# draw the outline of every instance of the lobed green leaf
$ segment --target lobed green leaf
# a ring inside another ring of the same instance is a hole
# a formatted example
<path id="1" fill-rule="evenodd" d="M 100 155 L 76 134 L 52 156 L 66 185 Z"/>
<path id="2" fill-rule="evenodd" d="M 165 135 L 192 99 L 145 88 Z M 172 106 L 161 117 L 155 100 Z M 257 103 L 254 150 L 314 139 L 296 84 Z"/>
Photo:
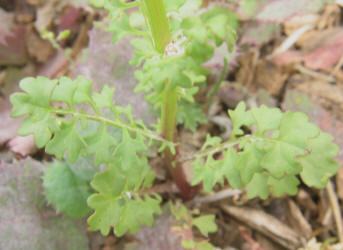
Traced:
<path id="1" fill-rule="evenodd" d="M 114 106 L 112 98 L 114 90 L 105 85 L 103 89 L 100 93 L 91 94 L 92 82 L 81 76 L 74 80 L 64 77 L 58 80 L 50 80 L 44 77 L 32 78 L 26 78 L 21 81 L 20 86 L 25 92 L 23 93 L 16 93 L 11 96 L 11 101 L 13 105 L 12 116 L 14 117 L 27 116 L 24 120 L 19 130 L 19 134 L 25 136 L 30 134 L 34 134 L 35 141 L 38 147 L 45 147 L 47 153 L 55 155 L 58 159 L 62 159 L 67 152 L 70 161 L 74 162 L 78 159 L 79 155 L 89 154 L 94 155 L 94 161 L 96 165 L 112 161 L 113 156 L 111 155 L 115 147 L 118 146 L 117 151 L 123 154 L 133 145 L 141 147 L 141 152 L 146 150 L 144 143 L 144 139 L 154 139 L 162 142 L 164 141 L 160 136 L 153 132 L 148 130 L 141 121 L 135 121 L 131 113 L 131 106 L 125 108 L 118 106 Z M 132 139 L 129 146 L 127 145 L 121 150 L 124 145 L 108 132 L 108 126 L 124 129 L 127 133 L 138 134 L 139 140 Z M 99 125 L 89 133 L 88 125 L 88 121 L 96 121 Z M 66 107 L 64 109 L 56 108 L 56 106 Z M 171 144 L 165 143 L 168 147 Z"/>
<path id="2" fill-rule="evenodd" d="M 70 166 L 66 163 L 60 162 L 55 162 L 46 168 L 43 179 L 44 180 L 43 184 L 45 193 L 48 201 L 54 205 L 57 211 L 60 211 L 71 217 L 81 218 L 88 215 L 91 211 L 86 202 L 88 197 L 93 193 L 90 187 L 89 182 L 83 179 L 78 176 L 72 171 Z"/>
<path id="3" fill-rule="evenodd" d="M 143 199 L 138 196 L 132 197 L 131 198 L 132 184 L 128 183 L 128 176 L 114 165 L 110 165 L 107 170 L 101 173 L 97 174 L 91 184 L 94 189 L 98 191 L 98 193 L 92 195 L 88 200 L 88 205 L 95 210 L 94 214 L 88 219 L 88 223 L 90 226 L 90 230 L 100 230 L 103 235 L 107 235 L 109 232 L 111 227 L 114 227 L 114 231 L 117 236 L 121 236 L 127 232 L 134 233 L 143 225 L 151 226 L 153 222 L 153 215 L 161 213 L 159 205 L 161 199 L 157 196 L 154 198 L 147 196 Z M 135 184 L 140 187 L 140 182 Z M 148 173 L 141 173 L 146 175 Z M 134 174 L 139 175 L 139 173 Z"/>
<path id="4" fill-rule="evenodd" d="M 233 188 L 247 187 L 248 197 L 252 198 L 258 196 L 265 200 L 269 195 L 272 189 L 274 196 L 291 195 L 296 195 L 297 187 L 300 183 L 298 176 L 309 186 L 320 188 L 325 187 L 327 180 L 337 172 L 339 166 L 334 160 L 339 151 L 337 146 L 332 143 L 333 138 L 320 130 L 317 126 L 309 122 L 306 114 L 289 112 L 283 113 L 277 109 L 263 106 L 247 111 L 244 103 L 240 103 L 235 110 L 230 110 L 229 113 L 233 123 L 233 138 L 227 142 L 219 144 L 211 142 L 212 138 L 208 137 L 202 148 L 203 152 L 198 154 L 198 157 L 194 163 L 194 177 L 193 184 L 197 184 L 203 181 L 205 190 L 210 191 L 217 182 L 222 184 L 224 175 Z M 221 159 L 214 159 L 213 154 L 223 151 Z M 244 136 L 243 126 L 253 134 Z M 206 155 L 206 161 L 201 159 Z M 209 144 L 212 148 L 206 148 Z"/>

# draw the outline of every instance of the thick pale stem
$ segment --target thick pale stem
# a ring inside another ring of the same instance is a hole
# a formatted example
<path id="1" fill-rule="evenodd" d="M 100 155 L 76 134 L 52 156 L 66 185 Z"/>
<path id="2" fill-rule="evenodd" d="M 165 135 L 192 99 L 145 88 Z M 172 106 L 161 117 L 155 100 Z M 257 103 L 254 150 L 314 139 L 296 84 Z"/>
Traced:
<path id="1" fill-rule="evenodd" d="M 177 104 L 177 93 L 175 88 L 172 90 L 168 90 L 168 83 L 167 85 L 164 93 L 163 100 L 164 100 L 162 105 L 161 114 L 161 119 L 162 123 L 161 128 L 162 134 L 165 139 L 170 141 L 174 141 L 175 137 L 176 118 Z"/>
<path id="2" fill-rule="evenodd" d="M 141 9 L 146 21 L 146 23 L 152 36 L 153 42 L 156 49 L 159 53 L 163 53 L 166 46 L 171 40 L 171 35 L 169 29 L 166 13 L 162 0 L 142 0 Z"/>
<path id="3" fill-rule="evenodd" d="M 163 5 L 163 0 L 142 0 L 141 5 L 141 9 L 148 27 L 151 34 L 153 43 L 155 48 L 160 54 L 164 54 L 165 47 L 170 43 L 171 39 L 166 12 Z M 175 88 L 171 90 L 167 81 L 163 94 L 163 100 L 161 110 L 161 132 L 163 138 L 169 141 L 176 141 L 176 117 L 178 96 Z M 175 161 L 177 153 L 174 156 L 168 148 L 164 152 L 164 156 L 166 164 L 173 179 L 180 191 L 180 195 L 185 199 L 191 198 L 194 194 L 197 188 L 191 187 L 187 181 L 181 164 Z"/>

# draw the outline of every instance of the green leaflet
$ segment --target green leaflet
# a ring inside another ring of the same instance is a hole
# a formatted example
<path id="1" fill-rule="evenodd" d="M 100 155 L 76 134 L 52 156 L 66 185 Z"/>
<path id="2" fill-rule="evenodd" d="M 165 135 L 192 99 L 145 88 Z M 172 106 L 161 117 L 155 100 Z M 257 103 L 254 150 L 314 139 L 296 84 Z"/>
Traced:
<path id="1" fill-rule="evenodd" d="M 63 122 L 60 126 L 60 130 L 56 131 L 54 136 L 52 140 L 46 145 L 46 151 L 47 153 L 55 155 L 58 159 L 62 159 L 64 155 L 65 151 L 67 151 L 70 162 L 75 162 L 77 159 L 81 151 L 85 150 L 87 144 L 82 140 L 77 127 L 77 120 L 74 120 L 70 122 Z"/>
<path id="2" fill-rule="evenodd" d="M 276 196 L 281 196 L 285 194 L 295 195 L 300 182 L 297 177 L 298 174 L 307 185 L 321 188 L 325 187 L 327 180 L 337 172 L 338 165 L 333 159 L 338 153 L 338 147 L 331 142 L 333 138 L 308 121 L 308 117 L 302 113 L 282 112 L 277 109 L 263 106 L 246 111 L 245 104 L 241 102 L 234 111 L 230 109 L 229 113 L 233 123 L 233 138 L 225 143 L 214 143 L 212 138 L 208 137 L 198 157 L 194 163 L 194 173 L 193 185 L 203 181 L 205 191 L 210 191 L 217 182 L 222 183 L 224 175 L 233 188 L 242 188 L 246 185 L 249 199 L 258 196 L 265 200 L 269 195 L 271 189 Z M 242 125 L 254 132 L 250 135 L 243 136 Z M 222 158 L 214 160 L 213 155 L 222 151 Z M 239 147 L 239 151 L 233 148 L 235 145 Z M 206 156 L 205 162 L 201 159 Z M 211 148 L 206 148 L 208 144 Z"/>
<path id="3" fill-rule="evenodd" d="M 77 161 L 80 155 L 86 155 L 93 156 L 94 165 L 106 164 L 106 171 L 96 174 L 91 184 L 94 189 L 99 192 L 88 198 L 88 205 L 96 211 L 89 219 L 90 229 L 95 230 L 100 230 L 103 234 L 107 234 L 111 226 L 115 226 L 117 235 L 121 235 L 128 231 L 134 233 L 143 225 L 151 225 L 153 221 L 153 215 L 160 213 L 160 198 L 147 196 L 141 197 L 135 193 L 141 188 L 147 188 L 151 186 L 155 176 L 150 170 L 146 156 L 147 151 L 146 140 L 157 140 L 163 142 L 164 147 L 171 146 L 170 142 L 166 141 L 152 131 L 148 130 L 141 121 L 135 121 L 131 113 L 131 107 L 114 106 L 112 98 L 114 90 L 105 85 L 100 93 L 91 94 L 92 82 L 83 77 L 79 77 L 74 80 L 64 77 L 58 80 L 52 80 L 42 77 L 36 78 L 25 78 L 19 85 L 26 92 L 13 94 L 10 99 L 13 105 L 12 116 L 17 117 L 27 115 L 18 132 L 23 135 L 34 134 L 37 145 L 45 148 L 47 153 L 52 154 L 61 159 L 67 154 L 71 163 Z M 82 162 L 78 161 L 81 166 L 76 166 L 65 163 L 55 163 L 47 169 L 44 179 L 45 188 L 48 199 L 56 208 L 70 216 L 84 216 L 91 211 L 84 201 L 93 193 L 88 184 L 94 174 L 93 170 L 84 169 L 84 173 L 78 168 L 86 168 Z M 121 130 L 122 137 L 113 136 L 108 126 L 112 126 Z M 56 108 L 56 104 L 64 107 L 65 109 Z M 77 107 L 80 103 L 83 108 Z M 94 126 L 95 121 L 98 125 Z"/>
<path id="4" fill-rule="evenodd" d="M 91 211 L 86 202 L 88 197 L 93 193 L 90 187 L 89 182 L 81 178 L 74 173 L 69 165 L 69 164 L 61 162 L 55 162 L 46 168 L 44 176 L 44 187 L 46 196 L 49 202 L 55 206 L 57 211 L 63 212 L 67 215 L 72 217 L 81 218 L 88 215 Z"/>
<path id="5" fill-rule="evenodd" d="M 177 113 L 177 123 L 182 124 L 193 132 L 195 132 L 196 129 L 198 124 L 202 124 L 207 122 L 207 120 L 203 112 L 202 113 L 202 109 L 201 105 L 187 102 L 181 102 L 179 105 Z"/>
<path id="6" fill-rule="evenodd" d="M 118 142 L 116 140 L 107 130 L 107 126 L 104 126 L 98 130 L 97 133 L 95 133 L 91 135 L 84 138 L 85 142 L 88 146 L 87 145 L 86 150 L 87 154 L 94 155 L 94 163 L 95 165 L 99 165 L 103 163 L 107 163 L 111 161 L 111 152 L 114 146 L 116 146 Z"/>
<path id="7" fill-rule="evenodd" d="M 175 0 L 173 1 L 165 0 L 163 1 L 164 5 L 164 6 L 166 10 L 166 12 L 170 12 L 174 11 L 177 12 L 181 6 L 183 6 L 185 4 L 186 0 Z"/>
<path id="8" fill-rule="evenodd" d="M 115 225 L 119 222 L 120 218 L 121 206 L 120 202 L 121 196 L 124 191 L 125 185 L 125 177 L 119 173 L 115 173 L 114 169 L 111 168 L 104 172 L 99 173 L 95 176 L 91 184 L 94 189 L 100 193 L 98 194 L 93 194 L 88 200 L 88 204 L 91 208 L 95 210 L 94 214 L 88 219 L 89 229 L 94 231 L 95 230 L 100 230 L 103 235 L 107 235 L 109 233 L 111 226 Z"/>
<path id="9" fill-rule="evenodd" d="M 194 176 L 192 181 L 192 185 L 196 185 L 203 181 L 203 186 L 205 191 L 211 191 L 214 186 L 217 182 L 223 184 L 224 181 L 223 176 L 225 172 L 225 168 L 222 161 L 218 161 L 213 158 L 214 153 L 208 155 L 205 164 L 201 158 L 197 158 L 192 164 L 194 168 L 193 173 Z M 208 135 L 202 149 L 203 150 L 209 147 L 217 146 L 222 140 L 218 137 L 212 137 Z"/>
<path id="10" fill-rule="evenodd" d="M 137 6 L 137 3 L 125 3 L 125 1 L 123 0 L 104 0 L 104 4 L 103 5 L 105 9 L 109 11 L 110 15 L 112 18 L 113 19 L 117 18 L 121 13 L 127 9 Z"/>
<path id="11" fill-rule="evenodd" d="M 193 225 L 197 227 L 204 236 L 208 236 L 208 233 L 212 233 L 217 231 L 217 226 L 215 223 L 215 216 L 213 215 L 204 215 L 206 216 L 201 216 L 193 219 L 192 222 Z"/>
<path id="12" fill-rule="evenodd" d="M 107 235 L 109 232 L 111 227 L 114 227 L 114 230 L 117 236 L 121 236 L 127 232 L 134 233 L 143 225 L 147 225 L 151 226 L 153 222 L 153 215 L 161 212 L 159 205 L 161 199 L 157 196 L 153 197 L 145 196 L 144 199 L 132 194 L 132 198 L 130 191 L 132 191 L 131 185 L 127 183 L 127 177 L 115 165 L 110 165 L 108 169 L 105 171 L 96 175 L 91 184 L 94 189 L 98 191 L 98 193 L 92 195 L 88 200 L 88 205 L 95 210 L 94 214 L 88 219 L 90 230 L 100 230 L 103 235 Z M 135 184 L 139 186 L 140 182 Z M 136 175 L 140 175 L 137 172 Z"/>
<path id="13" fill-rule="evenodd" d="M 136 233 L 142 225 L 152 226 L 154 219 L 154 215 L 161 214 L 160 203 L 162 199 L 157 196 L 153 198 L 149 196 L 145 196 L 144 199 L 138 197 L 135 201 L 131 199 L 126 201 L 127 202 L 123 208 L 121 215 L 121 219 L 118 224 L 114 228 L 114 232 L 119 236 L 123 236 L 128 230 L 132 234 Z"/>
<path id="14" fill-rule="evenodd" d="M 121 16 L 120 20 L 115 22 L 111 22 L 107 30 L 114 33 L 113 40 L 112 39 L 113 43 L 114 43 L 119 40 L 124 38 L 125 36 L 139 34 L 139 31 L 133 28 L 130 23 L 129 20 L 129 18 L 127 14 L 123 13 Z"/>
<path id="15" fill-rule="evenodd" d="M 326 133 L 320 133 L 320 135 L 309 142 L 310 146 L 309 152 L 302 156 L 300 156 L 298 160 L 303 167 L 303 169 L 300 174 L 301 178 L 307 185 L 312 186 L 318 188 L 325 188 L 327 181 L 332 175 L 338 171 L 338 164 L 334 160 L 335 156 L 340 152 L 338 146 L 332 143 L 333 137 Z"/>
<path id="16" fill-rule="evenodd" d="M 192 228 L 194 227 L 198 228 L 201 233 L 204 237 L 208 237 L 208 233 L 213 233 L 217 231 L 217 226 L 215 222 L 215 215 L 206 215 L 194 217 L 199 214 L 199 210 L 196 209 L 191 211 L 186 208 L 183 204 L 172 205 L 172 203 L 170 208 L 173 215 L 177 221 L 177 226 L 172 227 L 172 232 L 180 236 L 182 240 L 182 246 L 187 249 L 214 249 L 214 246 L 206 240 L 202 239 L 195 238 L 192 232 Z"/>
<path id="17" fill-rule="evenodd" d="M 246 106 L 244 102 L 240 102 L 237 106 L 235 110 L 229 110 L 229 115 L 233 123 L 232 137 L 233 136 L 234 137 L 245 134 L 241 128 L 243 125 L 248 126 L 252 126 L 250 125 L 254 124 L 254 119 L 251 113 L 251 111 L 246 111 Z"/>
<path id="18" fill-rule="evenodd" d="M 100 8 L 104 7 L 104 0 L 89 0 L 89 4 L 97 8 Z"/>

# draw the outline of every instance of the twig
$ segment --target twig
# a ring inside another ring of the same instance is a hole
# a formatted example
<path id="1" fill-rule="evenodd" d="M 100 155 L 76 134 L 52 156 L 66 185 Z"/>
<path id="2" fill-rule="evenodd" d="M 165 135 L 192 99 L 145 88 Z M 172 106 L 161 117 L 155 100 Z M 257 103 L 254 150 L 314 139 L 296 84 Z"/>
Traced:
<path id="1" fill-rule="evenodd" d="M 299 71 L 299 72 L 321 80 L 329 82 L 332 82 L 336 80 L 335 77 L 328 75 L 315 71 L 309 69 L 299 64 L 298 63 L 295 67 L 295 69 Z"/>
<path id="2" fill-rule="evenodd" d="M 260 246 L 261 245 L 257 242 L 247 234 L 245 227 L 241 226 L 240 225 L 238 229 L 239 231 L 243 237 L 251 246 L 251 250 L 265 250 Z"/>
<path id="3" fill-rule="evenodd" d="M 278 48 L 276 48 L 272 55 L 273 56 L 276 54 L 287 51 L 287 50 L 293 46 L 296 42 L 304 33 L 313 28 L 314 28 L 314 25 L 310 24 L 308 24 L 301 27 L 291 34 Z"/>
<path id="4" fill-rule="evenodd" d="M 334 217 L 336 224 L 338 236 L 340 243 L 343 243 L 343 228 L 341 212 L 336 194 L 333 188 L 332 182 L 329 180 L 327 184 L 326 189 L 328 193 L 330 204 L 332 208 Z"/>
<path id="5" fill-rule="evenodd" d="M 203 157 L 223 151 L 240 143 L 242 141 L 238 139 L 239 140 L 230 141 L 223 143 L 214 147 L 209 148 L 192 155 L 189 155 L 181 158 L 176 161 L 180 162 L 184 162 L 198 158 Z M 249 135 L 248 135 L 246 136 L 251 136 Z"/>
<path id="6" fill-rule="evenodd" d="M 241 190 L 237 190 L 229 188 L 224 190 L 201 197 L 197 197 L 192 200 L 196 203 L 210 203 L 215 202 L 229 198 L 242 193 L 244 192 Z"/>

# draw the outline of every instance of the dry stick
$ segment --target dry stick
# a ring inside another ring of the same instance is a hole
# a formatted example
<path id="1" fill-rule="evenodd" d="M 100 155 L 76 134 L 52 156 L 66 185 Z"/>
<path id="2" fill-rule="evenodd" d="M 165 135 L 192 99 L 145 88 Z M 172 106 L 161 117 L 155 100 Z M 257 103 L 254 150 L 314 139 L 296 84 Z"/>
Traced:
<path id="1" fill-rule="evenodd" d="M 336 224 L 338 236 L 340 243 L 343 243 L 343 228 L 341 212 L 337 197 L 333 188 L 332 182 L 329 180 L 327 184 L 326 189 L 328 193 L 329 198 L 331 207 L 332 207 L 334 217 Z"/>
<path id="2" fill-rule="evenodd" d="M 308 24 L 301 27 L 291 34 L 279 47 L 275 49 L 275 50 L 271 56 L 272 57 L 275 55 L 286 51 L 293 46 L 296 42 L 304 33 L 313 28 L 314 28 L 314 25 L 310 24 Z"/>
<path id="3" fill-rule="evenodd" d="M 225 189 L 216 193 L 214 193 L 201 197 L 197 197 L 193 199 L 193 202 L 196 203 L 208 203 L 217 202 L 221 200 L 227 199 L 233 197 L 233 196 L 242 194 L 243 192 L 242 190 L 238 190 L 229 188 L 227 189 Z"/>
<path id="4" fill-rule="evenodd" d="M 332 76 L 328 75 L 315 71 L 309 69 L 299 64 L 297 64 L 294 68 L 301 73 L 304 74 L 311 76 L 311 77 L 319 79 L 324 81 L 331 82 L 336 81 L 336 78 Z"/>

